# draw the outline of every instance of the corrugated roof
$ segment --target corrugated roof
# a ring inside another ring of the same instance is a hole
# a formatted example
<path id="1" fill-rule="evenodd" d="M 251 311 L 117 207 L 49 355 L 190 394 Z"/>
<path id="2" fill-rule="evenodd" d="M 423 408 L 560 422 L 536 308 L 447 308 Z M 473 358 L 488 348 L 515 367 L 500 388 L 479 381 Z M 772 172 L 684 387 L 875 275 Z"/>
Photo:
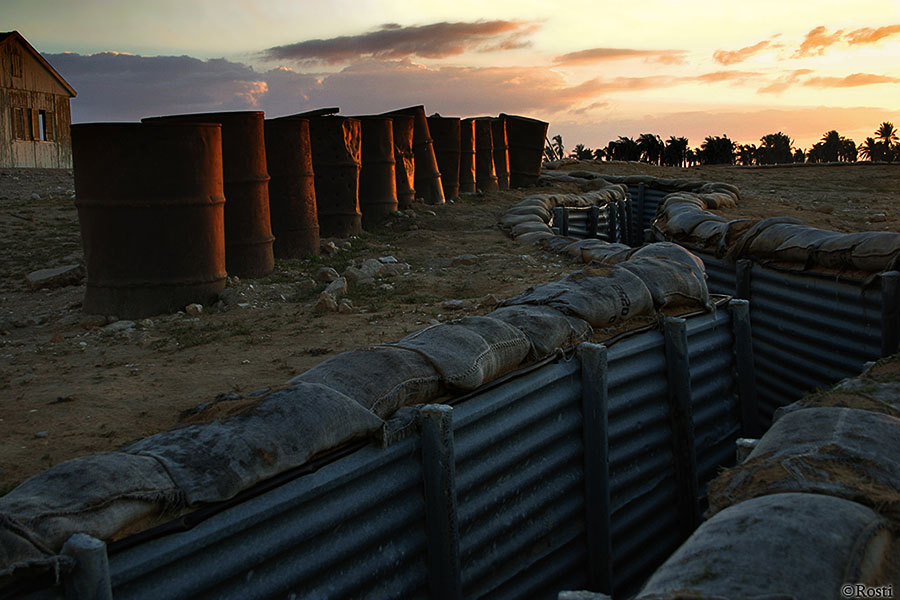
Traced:
<path id="1" fill-rule="evenodd" d="M 72 87 L 52 66 L 18 31 L 13 31 L 9 32 L 0 32 L 0 45 L 10 43 L 14 40 L 18 40 L 58 81 L 67 91 L 71 97 L 75 97 L 78 93 Z"/>

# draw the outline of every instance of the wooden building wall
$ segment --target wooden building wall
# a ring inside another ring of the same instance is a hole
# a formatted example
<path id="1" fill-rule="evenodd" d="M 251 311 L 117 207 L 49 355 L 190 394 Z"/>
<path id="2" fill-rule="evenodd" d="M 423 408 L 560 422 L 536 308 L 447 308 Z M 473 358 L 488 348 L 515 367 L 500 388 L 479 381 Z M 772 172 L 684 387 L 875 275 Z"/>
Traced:
<path id="1" fill-rule="evenodd" d="M 13 39 L 8 43 L 0 45 L 0 167 L 72 168 L 69 92 L 56 77 L 17 40 Z"/>

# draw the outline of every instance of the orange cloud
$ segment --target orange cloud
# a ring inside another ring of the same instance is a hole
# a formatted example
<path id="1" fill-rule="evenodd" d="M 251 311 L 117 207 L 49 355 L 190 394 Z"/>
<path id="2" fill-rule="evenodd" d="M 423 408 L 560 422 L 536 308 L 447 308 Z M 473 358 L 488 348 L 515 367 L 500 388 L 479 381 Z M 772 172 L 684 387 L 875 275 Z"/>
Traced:
<path id="1" fill-rule="evenodd" d="M 414 56 L 426 58 L 441 58 L 469 51 L 484 52 L 522 48 L 531 44 L 526 38 L 539 27 L 528 22 L 513 20 L 495 20 L 468 22 L 442 22 L 419 26 L 404 26 L 394 23 L 384 25 L 378 30 L 362 34 L 324 39 L 314 39 L 266 49 L 261 54 L 267 60 L 282 60 L 311 61 L 336 64 L 368 57 L 397 59 Z"/>
<path id="2" fill-rule="evenodd" d="M 726 81 L 743 81 L 760 76 L 760 73 L 743 71 L 730 70 L 722 71 L 712 72 L 685 79 L 690 80 L 711 83 Z"/>
<path id="3" fill-rule="evenodd" d="M 851 31 L 846 36 L 847 42 L 851 45 L 874 43 L 884 38 L 898 34 L 900 34 L 900 25 L 891 25 L 877 28 L 862 28 Z"/>
<path id="4" fill-rule="evenodd" d="M 765 40 L 756 44 L 742 48 L 738 50 L 732 51 L 719 50 L 714 52 L 713 56 L 714 60 L 726 66 L 732 64 L 738 63 L 743 61 L 767 48 L 772 44 L 771 40 Z"/>
<path id="5" fill-rule="evenodd" d="M 808 32 L 803 42 L 793 56 L 796 58 L 814 55 L 822 55 L 826 48 L 840 41 L 843 34 L 843 29 L 829 34 L 825 26 L 819 26 Z"/>
<path id="6" fill-rule="evenodd" d="M 889 83 L 896 83 L 900 82 L 900 78 L 864 73 L 857 73 L 844 77 L 813 77 L 803 82 L 803 86 L 826 87 L 833 87 L 837 88 L 848 87 L 853 87 Z"/>
<path id="7" fill-rule="evenodd" d="M 810 74 L 814 71 L 807 69 L 797 69 L 779 77 L 779 78 L 770 84 L 758 90 L 759 93 L 780 93 L 786 90 L 796 84 L 801 76 Z"/>
<path id="8" fill-rule="evenodd" d="M 643 58 L 648 61 L 659 62 L 667 64 L 679 64 L 684 62 L 684 52 L 673 50 L 647 50 L 620 48 L 592 48 L 560 55 L 554 58 L 554 62 L 558 65 L 572 66 L 632 58 Z"/>

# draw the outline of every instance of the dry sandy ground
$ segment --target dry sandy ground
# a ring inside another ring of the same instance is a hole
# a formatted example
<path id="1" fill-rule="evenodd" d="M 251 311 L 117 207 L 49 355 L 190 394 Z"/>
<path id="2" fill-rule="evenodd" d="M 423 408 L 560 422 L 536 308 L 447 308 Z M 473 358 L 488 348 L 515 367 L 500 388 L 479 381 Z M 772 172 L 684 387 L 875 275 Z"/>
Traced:
<path id="1" fill-rule="evenodd" d="M 223 308 L 208 307 L 198 318 L 181 313 L 155 317 L 120 331 L 80 311 L 84 285 L 33 291 L 24 284 L 27 272 L 83 261 L 71 172 L 51 170 L 0 170 L 0 245 L 0 495 L 30 475 L 74 456 L 109 450 L 178 424 L 180 414 L 225 393 L 245 394 L 281 383 L 341 351 L 395 340 L 432 322 L 492 311 L 490 295 L 502 299 L 580 267 L 509 238 L 495 226 L 504 209 L 526 195 L 549 190 L 534 189 L 467 197 L 441 207 L 413 204 L 414 218 L 393 217 L 379 230 L 362 234 L 334 257 L 277 261 L 275 274 L 259 280 L 229 281 L 231 303 Z M 639 164 L 582 162 L 566 169 L 588 169 L 615 175 L 639 174 L 729 182 L 743 189 L 741 207 L 724 212 L 729 217 L 795 216 L 812 225 L 837 231 L 900 230 L 900 166 L 819 166 L 799 168 L 662 168 Z M 349 290 L 355 313 L 314 313 L 312 304 L 325 284 L 313 280 L 322 265 L 341 271 L 352 262 L 389 255 L 412 266 L 409 275 L 380 279 L 375 287 Z M 477 264 L 454 264 L 459 255 L 478 255 Z M 444 301 L 462 300 L 462 309 L 447 310 Z"/>

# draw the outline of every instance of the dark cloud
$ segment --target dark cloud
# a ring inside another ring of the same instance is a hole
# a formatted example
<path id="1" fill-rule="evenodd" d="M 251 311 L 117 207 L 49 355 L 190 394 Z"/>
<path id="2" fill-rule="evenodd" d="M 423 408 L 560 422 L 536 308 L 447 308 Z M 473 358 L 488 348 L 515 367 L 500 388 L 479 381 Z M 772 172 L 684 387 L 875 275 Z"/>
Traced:
<path id="1" fill-rule="evenodd" d="M 470 22 L 443 22 L 418 26 L 401 26 L 395 23 L 387 24 L 375 31 L 357 35 L 310 40 L 269 48 L 261 53 L 265 59 L 276 60 L 314 61 L 332 64 L 344 63 L 367 57 L 386 59 L 398 59 L 415 56 L 426 58 L 440 58 L 460 54 L 467 51 L 484 52 L 519 48 L 531 45 L 527 37 L 537 29 L 537 25 L 518 20 L 494 20 Z"/>
<path id="2" fill-rule="evenodd" d="M 669 64 L 682 64 L 685 60 L 683 51 L 669 50 L 647 50 L 620 48 L 591 48 L 556 56 L 553 61 L 558 65 L 572 66 L 632 58 L 643 58 L 648 61 L 659 62 Z"/>
<path id="3" fill-rule="evenodd" d="M 754 55 L 774 45 L 771 39 L 759 42 L 756 44 L 733 51 L 719 50 L 715 51 L 713 55 L 714 60 L 725 66 L 742 62 Z"/>
<path id="4" fill-rule="evenodd" d="M 847 42 L 851 45 L 866 44 L 874 43 L 884 38 L 895 35 L 900 34 L 900 25 L 891 25 L 875 28 L 862 28 L 851 31 L 847 33 L 846 38 Z"/>
<path id="5" fill-rule="evenodd" d="M 793 56 L 797 58 L 815 55 L 822 55 L 826 48 L 839 42 L 843 34 L 843 29 L 829 34 L 825 26 L 819 26 L 808 32 L 804 40 Z"/>
<path id="6" fill-rule="evenodd" d="M 844 88 L 845 87 L 855 87 L 888 83 L 896 83 L 900 82 L 900 78 L 864 73 L 856 73 L 845 77 L 813 77 L 808 79 L 803 82 L 803 86 Z"/>

